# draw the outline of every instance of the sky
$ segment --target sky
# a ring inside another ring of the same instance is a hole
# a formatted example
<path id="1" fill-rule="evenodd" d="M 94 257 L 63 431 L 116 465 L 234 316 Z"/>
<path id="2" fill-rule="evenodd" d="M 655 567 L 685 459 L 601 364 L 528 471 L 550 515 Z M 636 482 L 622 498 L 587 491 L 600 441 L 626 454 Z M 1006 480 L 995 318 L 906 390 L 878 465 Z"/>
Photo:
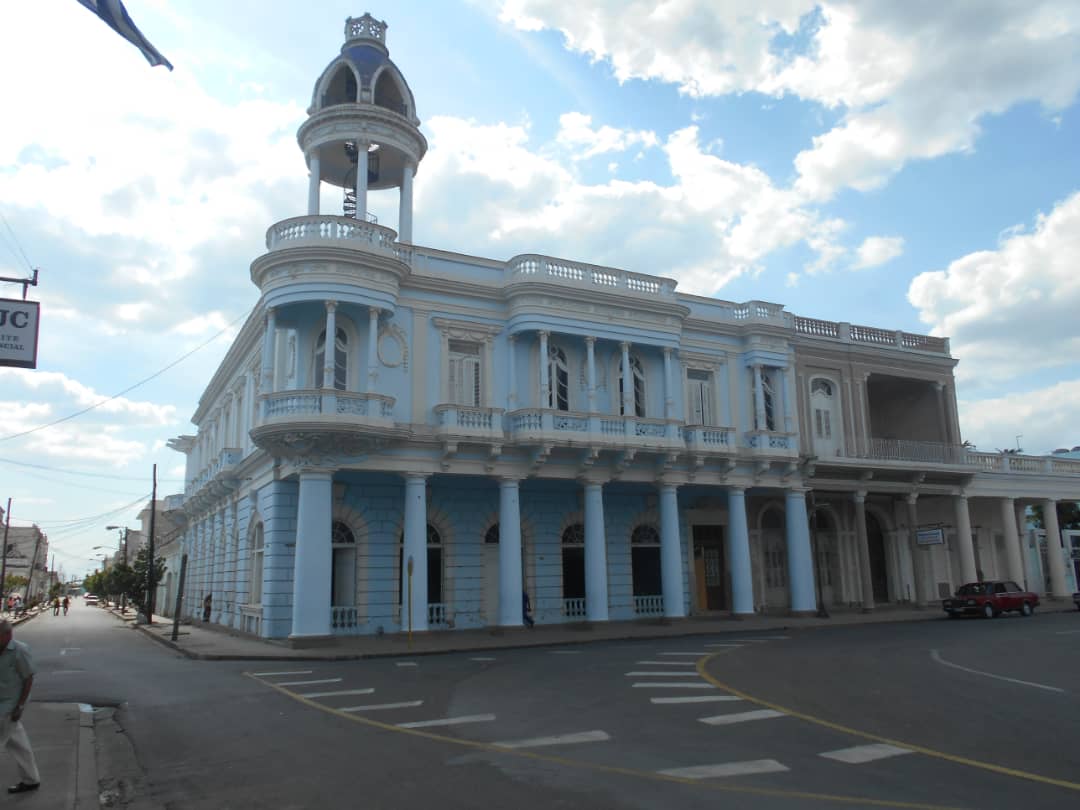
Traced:
<path id="1" fill-rule="evenodd" d="M 117 545 L 113 524 L 135 527 L 157 464 L 160 496 L 183 491 L 184 457 L 166 447 L 168 439 L 189 432 L 199 396 L 258 297 L 248 272 L 271 223 L 306 213 L 306 168 L 295 138 L 320 73 L 340 52 L 345 18 L 369 12 L 388 23 L 387 45 L 413 91 L 429 148 L 415 180 L 414 242 L 500 260 L 529 251 L 678 279 L 679 290 L 735 301 L 772 300 L 798 315 L 950 337 L 956 372 L 962 437 L 984 451 L 1019 447 L 1034 455 L 1080 444 L 1080 4 L 1072 0 L 859 0 L 653 0 L 410 0 L 300 3 L 277 0 L 125 0 L 133 21 L 176 69 L 150 68 L 139 52 L 74 0 L 3 4 L 0 28 L 0 277 L 25 277 L 39 267 L 40 334 L 37 370 L 0 369 L 0 507 L 12 497 L 12 525 L 38 524 L 48 534 L 56 568 L 73 578 L 95 568 L 95 545 Z M 377 192 L 368 201 L 381 224 L 397 227 L 397 192 Z M 341 190 L 325 187 L 321 210 L 339 210 Z M 0 284 L 0 296 L 19 298 L 20 287 Z"/>

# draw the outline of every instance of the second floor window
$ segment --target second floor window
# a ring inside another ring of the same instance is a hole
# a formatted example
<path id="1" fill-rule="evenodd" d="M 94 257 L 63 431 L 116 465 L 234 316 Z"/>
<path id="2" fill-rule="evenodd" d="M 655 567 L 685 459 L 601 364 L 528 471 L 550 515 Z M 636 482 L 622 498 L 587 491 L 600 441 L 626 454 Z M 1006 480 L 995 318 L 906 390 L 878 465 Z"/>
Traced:
<path id="1" fill-rule="evenodd" d="M 348 337 L 344 329 L 338 328 L 336 332 L 336 338 L 334 354 L 334 376 L 332 388 L 342 391 L 346 390 L 346 386 L 348 362 Z M 316 342 L 314 358 L 314 388 L 324 388 L 324 375 L 326 360 L 326 333 L 324 329 L 320 334 Z"/>
<path id="2" fill-rule="evenodd" d="M 760 395 L 763 403 L 764 419 L 764 424 L 760 424 L 760 419 L 757 409 L 756 392 L 754 392 L 755 399 L 754 422 L 756 430 L 773 431 L 777 430 L 776 423 L 776 408 L 778 402 L 774 385 L 774 376 L 775 370 L 770 368 L 762 368 L 760 377 L 761 381 L 761 388 Z M 752 375 L 751 380 L 752 389 L 756 384 L 756 380 Z"/>
<path id="3" fill-rule="evenodd" d="M 633 415 L 644 418 L 646 414 L 645 401 L 645 374 L 640 358 L 632 354 L 629 359 L 630 368 L 633 381 Z M 626 416 L 623 393 L 624 389 L 623 372 L 620 364 L 619 383 L 619 411 L 621 415 Z"/>
<path id="4" fill-rule="evenodd" d="M 712 376 L 710 372 L 702 370 L 691 369 L 687 371 L 688 389 L 688 423 L 692 425 L 713 425 L 712 386 Z"/>
<path id="5" fill-rule="evenodd" d="M 449 365 L 448 372 L 450 401 L 455 405 L 475 406 L 481 405 L 481 353 L 479 344 L 464 341 L 450 340 L 449 345 Z"/>
<path id="6" fill-rule="evenodd" d="M 569 411 L 569 374 L 566 354 L 563 349 L 556 346 L 550 346 L 548 351 L 549 375 L 549 400 L 546 407 L 561 411 Z"/>

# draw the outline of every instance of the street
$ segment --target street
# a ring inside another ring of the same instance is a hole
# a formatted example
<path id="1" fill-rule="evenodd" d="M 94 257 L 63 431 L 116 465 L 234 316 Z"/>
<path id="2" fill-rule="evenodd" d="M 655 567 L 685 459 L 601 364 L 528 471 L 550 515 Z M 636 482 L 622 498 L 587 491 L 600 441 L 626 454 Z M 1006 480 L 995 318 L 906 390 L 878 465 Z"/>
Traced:
<path id="1" fill-rule="evenodd" d="M 77 602 L 68 617 L 41 616 L 17 629 L 17 637 L 32 645 L 39 670 L 32 699 L 117 707 L 116 720 L 134 746 L 139 765 L 138 790 L 158 808 L 312 808 L 326 806 L 388 808 L 595 808 L 832 807 L 1065 807 L 1080 799 L 1080 691 L 1074 687 L 1080 659 L 1080 616 L 1075 613 L 949 621 L 928 610 L 927 621 L 705 636 L 338 662 L 203 662 L 189 660 L 143 636 L 103 610 Z"/>

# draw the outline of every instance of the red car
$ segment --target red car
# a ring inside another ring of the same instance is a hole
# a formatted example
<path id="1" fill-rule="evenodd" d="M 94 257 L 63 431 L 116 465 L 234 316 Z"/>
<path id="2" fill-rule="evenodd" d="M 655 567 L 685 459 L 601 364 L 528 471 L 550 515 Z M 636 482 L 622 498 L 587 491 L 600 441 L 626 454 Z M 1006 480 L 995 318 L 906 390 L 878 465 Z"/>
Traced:
<path id="1" fill-rule="evenodd" d="M 968 614 L 982 615 L 986 618 L 994 618 L 1003 612 L 1015 611 L 1029 617 L 1040 602 L 1037 594 L 1022 589 L 1013 581 L 982 581 L 963 585 L 958 590 L 955 596 L 942 602 L 943 608 L 950 618 Z"/>

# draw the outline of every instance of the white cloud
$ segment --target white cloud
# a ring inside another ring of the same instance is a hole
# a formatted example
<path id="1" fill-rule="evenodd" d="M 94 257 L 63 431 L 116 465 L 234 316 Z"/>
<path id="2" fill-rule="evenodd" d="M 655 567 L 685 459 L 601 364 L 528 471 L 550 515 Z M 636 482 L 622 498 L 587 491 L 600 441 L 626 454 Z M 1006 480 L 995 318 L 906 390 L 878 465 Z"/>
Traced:
<path id="1" fill-rule="evenodd" d="M 901 255 L 904 249 L 904 239 L 900 237 L 891 237 L 874 236 L 866 238 L 856 250 L 856 259 L 852 265 L 854 269 L 866 269 L 881 265 Z"/>
<path id="2" fill-rule="evenodd" d="M 752 3 L 693 1 L 658 5 L 646 0 L 597 0 L 569 5 L 555 0 L 505 0 L 500 19 L 523 30 L 557 29 L 563 33 L 568 48 L 609 63 L 617 80 L 656 79 L 677 85 L 680 91 L 696 98 L 754 91 L 777 97 L 790 95 L 844 112 L 841 121 L 796 157 L 797 189 L 810 198 L 827 199 L 845 185 L 864 190 L 881 186 L 908 161 L 974 149 L 982 117 L 1001 112 L 1022 101 L 1036 101 L 1052 113 L 1069 105 L 1080 88 L 1080 4 L 1068 0 L 990 1 L 936 4 L 931 11 L 922 5 L 884 0 L 758 0 Z M 786 50 L 782 43 L 792 35 L 806 44 L 801 50 Z"/>
<path id="3" fill-rule="evenodd" d="M 168 425 L 176 421 L 176 408 L 172 405 L 159 405 L 150 402 L 133 400 L 120 396 L 110 398 L 75 380 L 62 373 L 38 370 L 34 371 L 0 368 L 0 380 L 8 391 L 14 391 L 21 387 L 34 393 L 38 408 L 44 406 L 43 399 L 51 399 L 65 403 L 74 411 L 94 406 L 96 410 L 106 414 L 121 414 L 144 425 Z M 32 417 L 47 415 L 27 408 L 11 414 L 5 411 L 9 417 L 5 424 L 4 436 L 36 427 Z M 54 419 L 67 413 L 48 405 Z M 20 422 L 19 415 L 26 419 Z"/>
<path id="4" fill-rule="evenodd" d="M 919 310 L 921 320 L 931 327 L 934 334 L 951 336 L 953 352 L 964 360 L 957 369 L 958 377 L 991 380 L 1006 379 L 1025 370 L 1053 367 L 1075 362 L 1080 348 L 1080 333 L 1075 326 L 1080 304 L 1080 191 L 1057 204 L 1049 214 L 1039 215 L 1031 231 L 1010 230 L 995 250 L 976 251 L 953 261 L 945 270 L 923 273 L 912 280 L 907 299 Z"/>
<path id="5" fill-rule="evenodd" d="M 972 441 L 980 451 L 989 452 L 999 449 L 1015 449 L 1017 435 L 1021 435 L 1020 444 L 1027 454 L 1043 454 L 1061 446 L 1072 447 L 1080 444 L 1080 425 L 1078 409 L 1070 403 L 1080 402 L 1080 380 L 1066 380 L 1041 389 L 1019 391 L 1002 396 L 974 401 L 959 400 L 958 407 L 964 440 Z"/>
<path id="6" fill-rule="evenodd" d="M 576 152 L 572 157 L 576 160 L 584 160 L 600 154 L 624 151 L 637 143 L 651 148 L 658 145 L 657 135 L 650 131 L 630 131 L 605 125 L 593 130 L 591 116 L 576 111 L 560 115 L 560 129 L 556 136 L 556 143 Z"/>

